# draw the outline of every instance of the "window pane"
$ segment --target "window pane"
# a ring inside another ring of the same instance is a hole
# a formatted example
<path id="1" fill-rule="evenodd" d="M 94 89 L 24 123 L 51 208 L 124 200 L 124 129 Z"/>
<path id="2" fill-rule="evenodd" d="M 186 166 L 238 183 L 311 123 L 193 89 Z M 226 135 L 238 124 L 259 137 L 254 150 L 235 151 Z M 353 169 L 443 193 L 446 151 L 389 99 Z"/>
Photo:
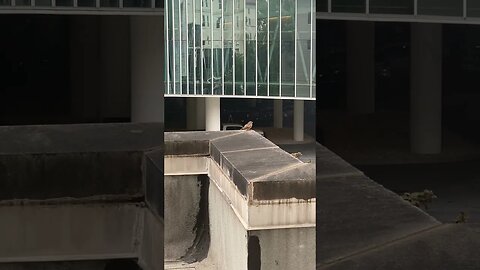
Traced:
<path id="1" fill-rule="evenodd" d="M 370 0 L 370 13 L 393 14 L 413 14 L 414 12 L 414 1 L 412 0 Z"/>
<path id="2" fill-rule="evenodd" d="M 305 19 L 311 8 L 309 3 L 302 3 L 301 0 L 298 4 L 297 42 L 296 61 L 297 70 L 296 74 L 297 86 L 297 96 L 306 97 L 310 96 L 310 78 L 311 36 L 311 24 Z"/>
<path id="3" fill-rule="evenodd" d="M 229 0 L 225 0 L 223 3 L 224 13 L 224 31 L 223 29 L 224 37 L 224 95 L 233 95 L 233 74 L 234 70 L 233 61 L 234 54 L 233 53 L 233 1 Z"/>
<path id="4" fill-rule="evenodd" d="M 244 7 L 244 0 L 236 0 L 234 9 L 235 11 L 234 27 L 235 33 L 235 56 L 234 60 L 235 70 L 235 95 L 244 95 L 245 91 L 244 84 L 245 79 L 244 74 L 244 70 L 245 40 L 245 30 Z"/>
<path id="5" fill-rule="evenodd" d="M 246 80 L 247 82 L 246 87 L 247 95 L 256 95 L 256 63 L 257 65 L 256 50 L 257 50 L 255 41 L 256 37 L 256 24 L 257 20 L 256 15 L 256 1 L 246 0 L 246 17 L 245 15 L 246 22 L 245 26 L 246 38 L 246 60 Z"/>
<path id="6" fill-rule="evenodd" d="M 30 6 L 31 4 L 31 0 L 17 0 L 16 3 L 17 6 Z"/>
<path id="7" fill-rule="evenodd" d="M 269 29 L 269 52 L 268 56 L 269 66 L 269 96 L 279 96 L 280 70 L 280 57 L 279 53 L 280 39 L 280 0 L 269 0 L 270 4 L 269 9 L 270 9 L 269 20 L 270 24 Z"/>
<path id="8" fill-rule="evenodd" d="M 463 1 L 457 0 L 418 0 L 418 14 L 427 15 L 435 15 L 456 16 L 463 16 Z"/>
<path id="9" fill-rule="evenodd" d="M 51 6 L 52 4 L 51 0 L 36 0 L 35 5 L 38 6 Z"/>
<path id="10" fill-rule="evenodd" d="M 164 1 L 166 0 L 155 0 L 155 7 L 158 8 L 164 8 Z"/>
<path id="11" fill-rule="evenodd" d="M 100 2 L 100 6 L 103 7 L 119 7 L 119 0 L 101 0 Z M 171 16 L 172 14 L 173 13 L 168 14 Z"/>
<path id="12" fill-rule="evenodd" d="M 328 12 L 328 0 L 316 0 L 316 11 L 321 12 Z"/>
<path id="13" fill-rule="evenodd" d="M 203 69 L 203 88 L 204 94 L 212 94 L 213 79 L 212 70 L 212 40 L 211 34 L 212 36 L 211 29 L 211 5 L 208 5 L 209 0 L 203 0 L 204 4 L 202 8 L 202 35 L 203 57 L 202 67 Z"/>
<path id="14" fill-rule="evenodd" d="M 151 0 L 124 0 L 123 3 L 124 7 L 139 7 L 146 8 L 151 7 Z M 178 0 L 177 1 L 175 4 L 177 6 L 179 5 Z M 178 10 L 178 7 L 177 8 Z"/>
<path id="15" fill-rule="evenodd" d="M 365 13 L 365 0 L 332 0 L 332 11 L 335 12 L 358 13 Z"/>
<path id="16" fill-rule="evenodd" d="M 294 84 L 295 82 L 295 53 L 291 53 L 295 51 L 295 1 L 289 0 L 281 0 L 281 39 L 281 80 L 281 96 L 294 96 L 295 90 Z M 300 1 L 296 4 L 300 7 L 301 3 L 308 6 L 307 14 L 299 14 L 298 21 L 298 25 L 302 24 L 308 25 L 308 14 L 310 10 L 310 1 Z"/>
<path id="17" fill-rule="evenodd" d="M 476 17 L 480 17 L 480 2 L 478 1 L 473 0 L 469 0 L 467 3 L 467 16 Z"/>
<path id="18" fill-rule="evenodd" d="M 182 0 L 180 3 L 180 23 L 181 51 L 181 73 L 182 81 L 181 86 L 182 90 L 182 94 L 188 94 L 188 68 L 187 70 L 188 64 L 188 51 L 187 36 L 188 32 L 187 15 L 187 6 L 186 1 Z"/>
<path id="19" fill-rule="evenodd" d="M 73 0 L 56 0 L 56 6 L 68 6 L 72 7 L 73 5 Z"/>
<path id="20" fill-rule="evenodd" d="M 265 96 L 267 95 L 267 86 L 268 66 L 267 64 L 268 46 L 268 0 L 257 0 L 257 7 L 258 11 L 257 16 L 257 53 L 258 57 L 257 70 L 257 78 L 258 82 L 257 86 L 258 90 L 258 95 Z"/>
<path id="21" fill-rule="evenodd" d="M 80 7 L 95 7 L 96 5 L 96 1 L 94 0 L 78 0 L 77 5 Z"/>

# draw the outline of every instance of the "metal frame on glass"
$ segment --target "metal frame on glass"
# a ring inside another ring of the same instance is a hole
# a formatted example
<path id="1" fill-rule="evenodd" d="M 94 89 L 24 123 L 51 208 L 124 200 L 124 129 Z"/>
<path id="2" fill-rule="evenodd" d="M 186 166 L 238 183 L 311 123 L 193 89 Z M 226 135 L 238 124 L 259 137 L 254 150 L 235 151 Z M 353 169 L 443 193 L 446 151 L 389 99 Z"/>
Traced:
<path id="1" fill-rule="evenodd" d="M 315 62 L 313 57 L 315 29 L 312 18 L 306 29 L 306 21 L 300 24 L 299 20 L 307 20 L 305 14 L 299 15 L 298 3 L 302 4 L 302 13 L 314 14 L 314 0 L 166 0 L 165 19 L 167 32 L 166 75 L 166 96 L 207 96 L 252 98 L 257 97 L 266 98 L 315 100 L 315 82 L 314 78 Z M 298 89 L 298 78 L 304 78 L 302 84 L 305 94 Z M 297 57 L 303 57 L 303 66 L 299 69 Z M 303 32 L 302 36 L 296 33 L 299 27 Z"/>

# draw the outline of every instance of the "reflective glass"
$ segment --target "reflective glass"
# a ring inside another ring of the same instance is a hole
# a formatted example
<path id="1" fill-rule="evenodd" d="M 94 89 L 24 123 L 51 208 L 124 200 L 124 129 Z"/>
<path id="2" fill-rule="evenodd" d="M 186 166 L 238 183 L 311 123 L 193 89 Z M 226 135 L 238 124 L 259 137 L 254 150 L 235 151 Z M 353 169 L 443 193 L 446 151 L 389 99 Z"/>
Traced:
<path id="1" fill-rule="evenodd" d="M 459 0 L 418 0 L 418 14 L 425 15 L 433 15 L 454 16 L 463 16 L 463 1 Z"/>
<path id="2" fill-rule="evenodd" d="M 96 5 L 96 1 L 94 0 L 78 0 L 77 3 L 78 6 L 81 7 L 95 7 Z"/>
<path id="3" fill-rule="evenodd" d="M 31 0 L 17 0 L 16 3 L 17 6 L 30 6 L 31 4 Z"/>
<path id="4" fill-rule="evenodd" d="M 476 17 L 480 17 L 480 1 L 474 0 L 468 0 L 467 5 L 467 16 Z"/>
<path id="5" fill-rule="evenodd" d="M 203 92 L 202 87 L 203 83 L 202 76 L 203 72 L 202 71 L 202 46 L 202 19 L 201 14 L 203 0 L 193 0 L 194 2 L 195 18 L 194 16 L 195 22 L 195 48 L 196 46 L 195 55 L 195 78 L 194 76 L 195 84 L 195 88 L 196 94 L 201 95 Z"/>
<path id="6" fill-rule="evenodd" d="M 295 23 L 296 19 L 305 21 L 309 18 L 303 14 L 299 14 L 300 16 L 296 18 L 295 2 L 290 0 L 281 0 L 281 56 L 279 56 L 281 61 L 281 96 L 294 96 L 295 90 L 295 53 L 290 53 L 295 51 L 295 38 L 296 34 Z M 298 6 L 302 2 L 307 4 L 309 6 L 308 13 L 310 10 L 310 1 L 298 1 Z"/>
<path id="7" fill-rule="evenodd" d="M 181 90 L 182 94 L 188 94 L 188 46 L 187 42 L 188 38 L 187 36 L 188 34 L 187 11 L 187 1 L 181 0 L 180 3 L 180 28 L 181 48 L 180 46 L 181 54 L 180 52 L 181 58 Z"/>
<path id="8" fill-rule="evenodd" d="M 391 14 L 413 14 L 414 12 L 414 0 L 370 0 L 370 13 Z"/>
<path id="9" fill-rule="evenodd" d="M 317 8 L 313 10 L 316 10 L 318 12 L 328 12 L 328 0 L 316 0 L 317 4 L 316 7 Z"/>
<path id="10" fill-rule="evenodd" d="M 244 0 L 236 0 L 234 10 L 234 39 L 235 37 L 234 44 L 234 64 L 235 70 L 234 74 L 235 88 L 235 95 L 245 95 L 244 81 L 245 82 L 244 70 L 245 44 L 245 29 L 244 6 Z"/>
<path id="11" fill-rule="evenodd" d="M 298 4 L 297 38 L 296 53 L 296 64 L 297 68 L 296 77 L 296 81 L 297 85 L 296 90 L 298 96 L 308 97 L 310 94 L 310 81 L 311 39 L 311 31 L 312 25 L 308 22 L 306 14 L 311 10 L 309 3 L 303 1 L 299 1 Z"/>
<path id="12" fill-rule="evenodd" d="M 211 6 L 212 14 L 211 24 L 212 22 L 212 27 L 211 31 L 213 32 L 212 40 L 213 50 L 212 54 L 213 60 L 213 90 L 214 94 L 222 94 L 222 79 L 223 75 L 222 62 L 222 57 L 223 47 L 222 38 L 223 34 L 222 30 L 223 22 L 222 18 L 223 6 L 222 4 L 223 0 L 215 0 Z"/>
<path id="13" fill-rule="evenodd" d="M 269 96 L 279 96 L 280 70 L 280 5 L 280 0 L 269 0 L 269 11 L 270 9 L 269 18 L 269 52 L 268 56 L 269 68 Z"/>
<path id="14" fill-rule="evenodd" d="M 50 0 L 36 0 L 35 5 L 38 6 L 52 6 L 52 1 Z"/>
<path id="15" fill-rule="evenodd" d="M 194 94 L 195 92 L 195 50 L 196 52 L 195 45 L 195 25 L 194 20 L 195 18 L 194 7 L 195 1 L 184 1 L 187 5 L 187 12 L 188 42 L 188 94 Z"/>
<path id="16" fill-rule="evenodd" d="M 103 7 L 119 7 L 119 0 L 100 0 L 100 6 Z M 171 16 L 171 13 L 170 14 Z"/>
<path id="17" fill-rule="evenodd" d="M 224 95 L 233 95 L 233 71 L 234 73 L 233 56 L 234 58 L 233 49 L 233 1 L 229 0 L 225 0 L 223 3 L 223 7 L 224 29 L 223 28 L 224 40 L 223 44 L 224 46 Z"/>
<path id="18" fill-rule="evenodd" d="M 257 61 L 256 52 L 257 51 L 256 44 L 256 24 L 257 20 L 256 7 L 256 2 L 253 0 L 246 0 L 245 30 L 246 36 L 246 49 L 245 51 L 246 55 L 245 59 L 246 79 L 246 87 L 247 95 L 256 95 L 256 80 L 257 74 L 256 65 Z"/>
<path id="19" fill-rule="evenodd" d="M 366 8 L 365 4 L 365 0 L 331 0 L 332 2 L 332 12 L 336 12 L 355 13 L 365 13 L 365 8 Z"/>
<path id="20" fill-rule="evenodd" d="M 151 0 L 124 0 L 123 2 L 123 6 L 126 7 L 134 7 L 132 8 L 138 7 L 143 8 L 147 8 L 151 7 Z M 177 1 L 175 4 L 177 7 L 178 10 L 178 0 Z"/>
<path id="21" fill-rule="evenodd" d="M 56 6 L 65 6 L 69 7 L 68 6 L 72 7 L 73 5 L 73 0 L 56 0 Z"/>
<path id="22" fill-rule="evenodd" d="M 213 79 L 212 68 L 212 47 L 211 16 L 211 4 L 207 3 L 211 0 L 204 0 L 202 8 L 202 35 L 203 57 L 202 67 L 203 69 L 203 88 L 204 94 L 212 94 Z"/>
<path id="23" fill-rule="evenodd" d="M 268 13 L 268 0 L 258 0 L 257 3 L 257 57 L 257 83 L 258 95 L 267 96 L 267 87 L 268 67 L 267 63 L 268 49 L 268 20 L 269 22 Z"/>

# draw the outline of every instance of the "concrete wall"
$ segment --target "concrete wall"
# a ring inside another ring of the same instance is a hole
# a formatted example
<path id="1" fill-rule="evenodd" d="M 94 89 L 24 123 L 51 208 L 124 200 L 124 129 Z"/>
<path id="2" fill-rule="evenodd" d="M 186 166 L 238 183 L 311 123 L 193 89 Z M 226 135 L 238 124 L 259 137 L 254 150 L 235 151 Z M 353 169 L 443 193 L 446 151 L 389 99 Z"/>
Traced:
<path id="1" fill-rule="evenodd" d="M 175 260 L 185 256 L 189 248 L 193 246 L 196 236 L 195 227 L 200 209 L 201 189 L 201 183 L 195 174 L 190 176 L 165 176 L 164 180 L 165 192 L 165 218 L 165 260 Z"/>

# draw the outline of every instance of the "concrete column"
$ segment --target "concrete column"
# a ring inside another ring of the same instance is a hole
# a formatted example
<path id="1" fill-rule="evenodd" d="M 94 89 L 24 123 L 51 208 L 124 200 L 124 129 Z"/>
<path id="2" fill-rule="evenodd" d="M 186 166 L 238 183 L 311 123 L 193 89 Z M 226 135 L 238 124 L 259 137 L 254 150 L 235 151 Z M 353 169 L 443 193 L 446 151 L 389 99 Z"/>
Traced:
<path id="1" fill-rule="evenodd" d="M 353 113 L 366 114 L 373 113 L 375 109 L 375 58 L 374 54 L 375 36 L 374 22 L 348 21 L 346 25 L 347 38 L 346 36 L 347 54 L 347 104 L 349 111 Z"/>
<path id="2" fill-rule="evenodd" d="M 294 123 L 293 121 L 294 129 L 293 127 L 294 135 L 294 141 L 303 141 L 304 139 L 304 101 L 302 100 L 294 100 Z"/>
<path id="3" fill-rule="evenodd" d="M 100 68 L 101 88 L 102 97 L 101 116 L 104 121 L 109 120 L 129 118 L 130 114 L 130 43 L 125 41 L 130 39 L 129 20 L 128 16 L 100 16 Z"/>
<path id="4" fill-rule="evenodd" d="M 220 98 L 218 97 L 206 97 L 205 99 L 206 131 L 219 131 L 220 129 Z"/>
<path id="5" fill-rule="evenodd" d="M 279 99 L 275 99 L 274 102 L 274 127 L 277 128 L 283 128 L 283 100 Z"/>
<path id="6" fill-rule="evenodd" d="M 164 87 L 164 37 L 163 16 L 132 16 L 130 20 L 131 32 L 131 122 L 163 122 L 164 105 L 163 101 Z"/>
<path id="7" fill-rule="evenodd" d="M 195 98 L 196 104 L 196 129 L 201 130 L 205 130 L 206 128 L 206 122 L 205 115 L 206 111 L 205 104 L 205 98 L 201 97 L 197 97 L 199 98 Z"/>
<path id="8" fill-rule="evenodd" d="M 186 121 L 187 129 L 189 130 L 193 130 L 197 129 L 197 118 L 196 114 L 197 114 L 196 98 L 187 97 L 186 100 L 186 117 L 187 117 Z"/>
<path id="9" fill-rule="evenodd" d="M 433 154 L 441 152 L 442 132 L 442 128 L 441 124 L 442 118 L 442 24 L 418 23 L 412 23 L 411 28 L 411 72 L 410 109 L 410 132 L 411 148 L 412 152 L 422 154 Z"/>

